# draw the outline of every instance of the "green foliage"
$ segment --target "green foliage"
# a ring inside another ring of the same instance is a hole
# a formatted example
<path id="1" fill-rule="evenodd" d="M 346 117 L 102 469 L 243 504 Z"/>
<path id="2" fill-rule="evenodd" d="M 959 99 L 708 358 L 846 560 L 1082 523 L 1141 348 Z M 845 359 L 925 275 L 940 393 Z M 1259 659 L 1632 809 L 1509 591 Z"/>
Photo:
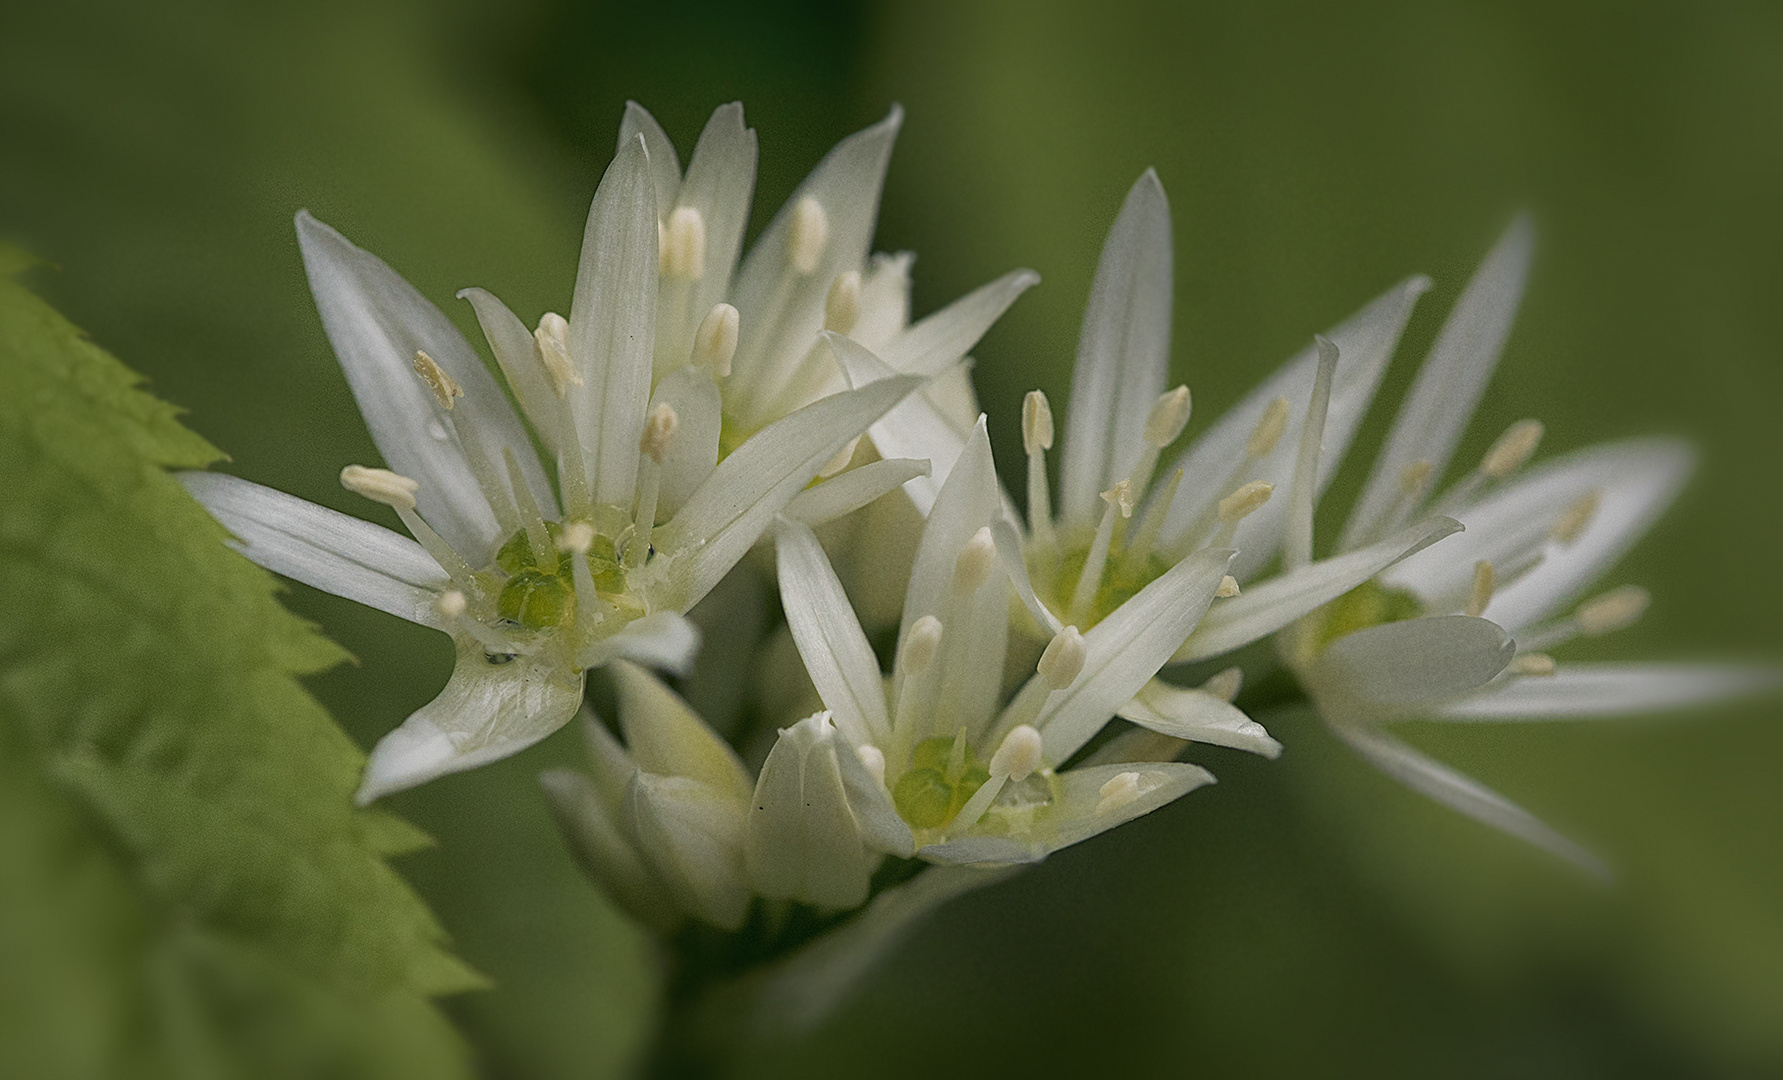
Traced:
<path id="1" fill-rule="evenodd" d="M 174 409 L 137 389 L 137 378 L 14 280 L 0 282 L 0 637 L 0 1074 L 12 1076 L 448 1076 L 466 1073 L 463 1047 L 427 998 L 480 985 L 480 977 L 444 950 L 442 928 L 383 858 L 427 843 L 418 831 L 383 812 L 355 810 L 350 803 L 364 757 L 296 680 L 344 660 L 345 654 L 279 606 L 273 578 L 225 549 L 225 534 L 164 470 L 205 465 L 221 455 L 177 422 Z M 0 261 L 15 268 L 25 260 L 8 250 Z"/>

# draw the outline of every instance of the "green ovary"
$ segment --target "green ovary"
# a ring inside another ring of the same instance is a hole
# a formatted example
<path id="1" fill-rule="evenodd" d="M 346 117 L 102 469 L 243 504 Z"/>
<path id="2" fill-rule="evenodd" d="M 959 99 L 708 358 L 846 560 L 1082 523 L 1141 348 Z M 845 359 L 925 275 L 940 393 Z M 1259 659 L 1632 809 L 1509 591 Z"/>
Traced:
<path id="1" fill-rule="evenodd" d="M 507 576 L 497 599 L 497 615 L 529 629 L 540 630 L 561 626 L 572 619 L 575 609 L 575 589 L 572 559 L 566 555 L 559 556 L 556 550 L 562 531 L 560 523 L 548 521 L 546 528 L 552 547 L 548 566 L 537 558 L 525 529 L 515 533 L 500 547 L 495 557 L 495 568 Z M 636 607 L 641 615 L 641 607 L 626 594 L 626 572 L 619 562 L 613 540 L 597 534 L 587 558 L 597 594 L 609 603 L 625 611 Z"/>
<path id="2" fill-rule="evenodd" d="M 919 828 L 939 828 L 945 826 L 990 778 L 989 772 L 967 746 L 958 766 L 953 763 L 954 737 L 939 736 L 922 741 L 913 750 L 911 767 L 895 784 L 892 791 L 895 808 L 908 823 Z"/>

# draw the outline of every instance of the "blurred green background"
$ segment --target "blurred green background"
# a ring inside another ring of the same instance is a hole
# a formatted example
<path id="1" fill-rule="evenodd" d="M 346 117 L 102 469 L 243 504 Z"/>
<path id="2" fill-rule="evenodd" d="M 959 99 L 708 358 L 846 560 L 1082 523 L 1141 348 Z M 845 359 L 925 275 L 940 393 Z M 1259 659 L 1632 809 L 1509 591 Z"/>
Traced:
<path id="1" fill-rule="evenodd" d="M 903 102 L 909 119 L 893 162 L 877 247 L 918 250 L 916 308 L 923 313 L 1016 264 L 1044 275 L 980 348 L 977 376 L 999 446 L 1013 447 L 1019 394 L 1037 384 L 1062 402 L 1084 298 L 1102 236 L 1131 180 L 1155 164 L 1176 208 L 1178 299 L 1173 363 L 1207 421 L 1304 342 L 1410 271 L 1435 276 L 1382 397 L 1394 403 L 1460 285 L 1514 207 L 1532 207 L 1543 238 L 1528 300 L 1466 457 L 1525 414 L 1549 422 L 1548 452 L 1649 430 L 1689 434 L 1704 451 L 1698 483 L 1615 577 L 1648 584 L 1657 598 L 1645 624 L 1564 656 L 1775 656 L 1783 651 L 1777 547 L 1783 404 L 1783 7 L 1770 3 L 1151 4 L 523 3 L 7 3 L 0 7 L 0 230 L 59 266 L 37 285 L 233 456 L 237 473 L 358 513 L 334 480 L 342 463 L 374 458 L 304 287 L 290 216 L 304 206 L 392 264 L 469 329 L 457 288 L 485 284 L 526 314 L 567 305 L 584 211 L 629 96 L 654 109 L 685 154 L 711 106 L 740 97 L 761 137 L 757 227 L 834 140 Z M 1350 757 L 1305 716 L 1274 726 L 1289 750 L 1276 764 L 1207 749 L 1220 785 L 943 911 L 816 1037 L 745 1059 L 747 1076 L 1208 1072 L 1268 1075 L 1768 1076 L 1783 1072 L 1783 739 L 1774 704 L 1647 721 L 1406 732 L 1607 855 L 1621 877 L 1611 889 L 1400 790 Z M 576 875 L 549 824 L 532 777 L 578 751 L 568 734 L 502 764 L 400 796 L 393 803 L 442 842 L 401 864 L 496 989 L 446 1003 L 492 1077 L 604 1076 L 624 1067 L 645 1037 L 651 953 Z M 361 658 L 313 687 L 363 745 L 434 694 L 451 665 L 445 638 L 296 586 L 289 601 Z M 1377 408 L 1330 510 L 1352 489 L 1391 412 Z"/>

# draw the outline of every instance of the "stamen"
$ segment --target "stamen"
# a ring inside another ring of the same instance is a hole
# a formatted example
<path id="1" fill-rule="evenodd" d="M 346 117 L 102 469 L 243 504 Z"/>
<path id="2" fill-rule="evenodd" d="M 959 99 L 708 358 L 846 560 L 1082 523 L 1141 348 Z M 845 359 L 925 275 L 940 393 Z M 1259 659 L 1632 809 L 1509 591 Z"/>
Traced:
<path id="1" fill-rule="evenodd" d="M 849 270 L 837 275 L 826 297 L 824 309 L 824 329 L 845 335 L 851 332 L 858 321 L 861 309 L 861 274 L 855 270 Z"/>
<path id="2" fill-rule="evenodd" d="M 1478 471 L 1493 480 L 1503 479 L 1522 467 L 1532 457 L 1544 434 L 1544 426 L 1539 420 L 1525 419 L 1512 425 L 1504 432 L 1483 457 Z"/>
<path id="3" fill-rule="evenodd" d="M 660 268 L 662 275 L 696 282 L 703 277 L 706 252 L 706 230 L 702 215 L 693 207 L 681 206 L 672 211 L 662 232 L 660 251 Z"/>
<path id="4" fill-rule="evenodd" d="M 1237 580 L 1231 575 L 1224 575 L 1221 580 L 1216 590 L 1216 598 L 1231 598 L 1240 595 L 1240 586 Z"/>
<path id="5" fill-rule="evenodd" d="M 664 460 L 678 428 L 678 414 L 669 402 L 661 402 L 649 413 L 640 441 L 640 451 L 660 466 Z"/>
<path id="6" fill-rule="evenodd" d="M 925 671 L 935 659 L 940 646 L 943 629 L 940 620 L 931 615 L 925 615 L 913 623 L 901 653 L 899 665 L 905 675 L 918 675 Z"/>
<path id="7" fill-rule="evenodd" d="M 569 356 L 567 320 L 555 313 L 547 312 L 541 318 L 533 336 L 535 355 L 545 369 L 559 398 L 566 394 L 569 386 L 583 386 L 583 379 Z"/>
<path id="8" fill-rule="evenodd" d="M 991 529 L 987 526 L 977 530 L 962 549 L 956 559 L 952 584 L 953 591 L 956 596 L 971 596 L 987 580 L 996 561 L 996 551 Z"/>
<path id="9" fill-rule="evenodd" d="M 1122 519 L 1130 519 L 1136 505 L 1134 486 L 1130 480 L 1121 480 L 1109 490 L 1100 494 L 1104 502 L 1118 510 Z"/>
<path id="10" fill-rule="evenodd" d="M 1099 816 L 1124 808 L 1137 800 L 1140 794 L 1139 787 L 1140 773 L 1129 771 L 1118 774 L 1103 785 L 1099 791 L 1100 800 L 1094 813 Z"/>
<path id="11" fill-rule="evenodd" d="M 1466 610 L 1466 615 L 1478 617 L 1483 614 L 1490 602 L 1494 591 L 1494 568 L 1491 561 L 1481 560 L 1476 563 Z"/>
<path id="12" fill-rule="evenodd" d="M 388 470 L 351 464 L 343 468 L 340 474 L 340 483 L 348 490 L 379 503 L 395 508 L 413 510 L 417 504 L 415 496 L 418 489 L 417 481 Z"/>
<path id="13" fill-rule="evenodd" d="M 1028 508 L 1029 532 L 1034 542 L 1049 548 L 1055 544 L 1051 519 L 1050 492 L 1044 453 L 1052 447 L 1054 439 L 1053 417 L 1045 394 L 1039 390 L 1032 390 L 1024 397 L 1022 411 L 1022 426 L 1023 442 L 1028 462 Z"/>
<path id="14" fill-rule="evenodd" d="M 648 556 L 660 492 L 661 467 L 678 428 L 678 414 L 668 402 L 661 402 L 649 413 L 640 441 L 640 452 L 645 460 L 639 471 L 636 514 L 633 520 L 632 533 L 624 547 L 624 564 L 631 568 L 642 567 Z"/>
<path id="15" fill-rule="evenodd" d="M 811 275 L 817 268 L 823 256 L 829 236 L 829 218 L 821 204 L 814 196 L 804 195 L 793 208 L 788 235 L 788 258 L 794 270 L 801 275 Z"/>
<path id="16" fill-rule="evenodd" d="M 1166 392 L 1157 399 L 1147 419 L 1144 430 L 1144 438 L 1151 447 L 1160 450 L 1168 446 L 1179 437 L 1190 418 L 1192 407 L 1190 391 L 1186 385 L 1180 385 L 1174 389 Z"/>
<path id="17" fill-rule="evenodd" d="M 460 384 L 444 371 L 436 361 L 424 351 L 417 350 L 413 362 L 414 370 L 433 394 L 436 400 L 444 410 L 452 411 L 455 399 L 464 396 Z"/>
<path id="18" fill-rule="evenodd" d="M 1012 729 L 1005 737 L 989 763 L 989 770 L 993 777 L 1002 776 L 1016 782 L 1020 782 L 1039 769 L 1043 760 L 1043 742 L 1040 732 L 1030 725 L 1022 724 Z"/>
<path id="19" fill-rule="evenodd" d="M 1037 664 L 1037 671 L 1050 690 L 1061 690 L 1071 685 L 1082 671 L 1087 655 L 1087 650 L 1083 636 L 1076 626 L 1066 625 L 1050 640 Z"/>
<path id="20" fill-rule="evenodd" d="M 857 757 L 879 786 L 885 787 L 886 761 L 884 754 L 878 747 L 870 744 L 864 744 L 856 748 Z"/>
<path id="21" fill-rule="evenodd" d="M 1029 392 L 1024 398 L 1022 412 L 1022 427 L 1025 453 L 1032 455 L 1052 448 L 1054 441 L 1054 421 L 1048 400 L 1043 391 L 1037 389 Z"/>
<path id="22" fill-rule="evenodd" d="M 1593 521 L 1601 504 L 1602 490 L 1592 490 L 1576 499 L 1562 515 L 1551 531 L 1550 536 L 1558 543 L 1568 545 L 1576 541 Z"/>
<path id="23" fill-rule="evenodd" d="M 1507 672 L 1515 676 L 1528 677 L 1548 677 L 1554 675 L 1557 665 L 1552 657 L 1544 653 L 1524 653 L 1515 657 L 1507 667 Z"/>
<path id="24" fill-rule="evenodd" d="M 1588 636 L 1595 636 L 1625 628 L 1638 621 L 1650 604 L 1650 594 L 1639 586 L 1628 585 L 1619 587 L 1588 601 L 1577 609 L 1574 618 L 1582 632 Z"/>
<path id="25" fill-rule="evenodd" d="M 1268 456 L 1275 448 L 1286 429 L 1291 406 L 1286 398 L 1279 397 L 1270 402 L 1247 442 L 1246 456 L 1254 461 Z"/>
<path id="26" fill-rule="evenodd" d="M 1229 703 L 1235 700 L 1242 686 L 1243 674 L 1241 667 L 1234 666 L 1220 671 L 1206 681 L 1199 689 Z"/>
<path id="27" fill-rule="evenodd" d="M 561 551 L 574 555 L 585 555 L 590 551 L 596 534 L 595 526 L 585 521 L 570 521 L 562 524 L 558 545 Z"/>
<path id="28" fill-rule="evenodd" d="M 740 327 L 739 310 L 727 303 L 721 303 L 714 306 L 696 329 L 691 356 L 691 363 L 710 372 L 715 379 L 730 376 L 732 360 L 736 352 Z"/>
<path id="29" fill-rule="evenodd" d="M 856 452 L 862 436 L 856 436 L 847 443 L 820 468 L 817 475 L 819 479 L 827 479 L 838 474 L 847 468 Z"/>
<path id="30" fill-rule="evenodd" d="M 1129 515 L 1132 507 L 1131 484 L 1124 480 L 1102 495 L 1107 507 L 1099 523 L 1079 577 L 1073 591 L 1068 610 L 1072 622 L 1086 622 L 1091 616 L 1094 602 L 1105 570 L 1117 520 L 1120 516 L 1122 506 Z"/>
<path id="31" fill-rule="evenodd" d="M 463 591 L 456 589 L 452 589 L 440 594 L 435 603 L 436 610 L 447 620 L 454 620 L 465 612 L 468 602 Z"/>
<path id="32" fill-rule="evenodd" d="M 1226 525 L 1233 525 L 1267 503 L 1273 494 L 1274 485 L 1266 481 L 1253 481 L 1243 485 L 1220 501 L 1217 510 L 1219 520 Z"/>

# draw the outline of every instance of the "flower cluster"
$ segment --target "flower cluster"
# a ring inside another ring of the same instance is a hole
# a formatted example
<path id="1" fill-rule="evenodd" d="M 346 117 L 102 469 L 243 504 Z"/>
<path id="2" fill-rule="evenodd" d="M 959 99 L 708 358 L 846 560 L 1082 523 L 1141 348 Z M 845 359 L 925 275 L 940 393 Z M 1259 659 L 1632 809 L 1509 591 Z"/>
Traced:
<path id="1" fill-rule="evenodd" d="M 1558 664 L 1550 650 L 1633 622 L 1648 598 L 1625 586 L 1558 614 L 1629 546 L 1675 496 L 1690 467 L 1688 450 L 1663 440 L 1611 444 L 1527 468 L 1543 432 L 1535 420 L 1514 424 L 1464 477 L 1437 491 L 1507 338 L 1530 259 L 1531 228 L 1519 219 L 1489 256 L 1440 331 L 1334 550 L 1315 559 L 1314 510 L 1359 428 L 1427 280 L 1410 277 L 1325 334 L 1166 460 L 1191 424 L 1190 389 L 1168 386 L 1173 287 L 1170 206 L 1153 172 L 1136 182 L 1109 232 L 1086 310 L 1053 481 L 1054 413 L 1039 390 L 1024 401 L 1025 514 L 1002 487 L 967 374 L 967 352 L 1037 276 L 1016 270 L 918 322 L 909 321 L 909 254 L 869 255 L 878 202 L 899 113 L 839 143 L 741 256 L 757 148 L 736 104 L 715 111 L 683 173 L 672 143 L 646 111 L 632 104 L 590 211 L 568 317 L 543 312 L 531 328 L 484 289 L 465 289 L 500 378 L 443 314 L 388 267 L 305 213 L 296 222 L 316 305 L 385 464 L 341 470 L 345 487 L 395 510 L 409 537 L 220 473 L 185 473 L 184 482 L 262 566 L 452 635 L 458 664 L 442 694 L 378 743 L 366 769 L 362 801 L 517 752 L 582 714 L 592 767 L 542 778 L 575 855 L 617 904 L 666 936 L 690 919 L 737 931 L 767 904 L 800 904 L 826 918 L 872 903 L 860 926 L 888 926 L 966 886 L 1157 809 L 1214 779 L 1180 757 L 1196 742 L 1276 756 L 1283 746 L 1238 705 L 1243 674 L 1221 658 L 1266 639 L 1313 704 L 1330 729 L 1378 768 L 1438 800 L 1594 869 L 1595 859 L 1500 796 L 1412 750 L 1383 727 L 1397 719 L 1512 720 L 1672 707 L 1753 688 L 1769 676 L 1732 667 Z M 739 668 L 790 685 L 727 687 L 734 700 L 820 700 L 820 711 L 769 715 L 723 737 L 662 680 L 698 664 L 699 633 L 686 615 L 756 549 L 775 578 L 794 670 L 767 657 Z M 897 569 L 896 637 L 877 646 L 820 529 L 879 500 L 899 500 L 919 522 L 912 544 L 877 535 L 850 557 Z M 618 700 L 612 727 L 583 700 L 589 670 L 604 669 Z"/>

